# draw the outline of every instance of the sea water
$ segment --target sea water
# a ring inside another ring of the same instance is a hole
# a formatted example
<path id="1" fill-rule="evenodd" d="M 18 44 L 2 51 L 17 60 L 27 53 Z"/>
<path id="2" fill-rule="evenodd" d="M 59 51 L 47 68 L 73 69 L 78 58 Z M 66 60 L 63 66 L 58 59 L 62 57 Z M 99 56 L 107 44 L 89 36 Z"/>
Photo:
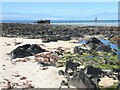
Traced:
<path id="1" fill-rule="evenodd" d="M 51 20 L 50 23 L 53 24 L 57 25 L 55 24 L 60 25 L 81 25 L 94 26 L 98 25 L 99 26 L 104 26 L 108 25 L 113 26 L 111 25 L 116 26 L 118 26 L 118 23 L 120 23 L 120 19 L 119 21 L 117 20 L 97 20 L 99 21 L 91 20 Z M 37 21 L 38 20 L 2 20 L 3 23 L 33 23 Z"/>

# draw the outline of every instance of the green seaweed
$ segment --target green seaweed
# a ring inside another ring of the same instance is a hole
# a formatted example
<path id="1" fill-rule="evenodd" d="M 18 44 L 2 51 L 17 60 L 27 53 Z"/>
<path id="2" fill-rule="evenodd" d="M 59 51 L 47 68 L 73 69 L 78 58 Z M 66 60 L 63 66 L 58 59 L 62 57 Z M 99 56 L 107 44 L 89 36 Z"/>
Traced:
<path id="1" fill-rule="evenodd" d="M 93 54 L 83 53 L 83 55 L 76 54 L 68 52 L 69 53 L 65 53 L 63 59 L 62 57 L 59 61 L 58 59 L 58 62 L 64 62 L 64 63 L 68 60 L 73 60 L 75 62 L 81 63 L 80 64 L 85 66 L 90 65 L 94 65 L 92 66 L 98 67 L 103 69 L 107 69 L 120 68 L 120 61 L 118 59 L 117 55 L 113 56 L 109 53 L 103 52 L 99 52 L 94 56 Z M 105 60 L 110 63 L 106 64 L 105 64 Z"/>

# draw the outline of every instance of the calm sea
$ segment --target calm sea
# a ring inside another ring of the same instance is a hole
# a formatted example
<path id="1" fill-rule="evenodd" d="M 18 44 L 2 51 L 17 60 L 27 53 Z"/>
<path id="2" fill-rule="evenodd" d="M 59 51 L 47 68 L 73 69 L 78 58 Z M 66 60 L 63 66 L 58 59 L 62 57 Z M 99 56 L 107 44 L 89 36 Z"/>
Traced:
<path id="1" fill-rule="evenodd" d="M 93 20 L 51 20 L 51 24 L 55 24 L 62 25 L 60 24 L 67 25 L 93 25 L 91 26 L 96 25 L 113 25 L 117 26 L 119 22 L 120 25 L 120 19 L 119 21 L 117 20 L 98 20 L 97 22 Z M 2 20 L 2 22 L 7 23 L 9 22 L 14 23 L 33 23 L 37 21 L 33 20 Z"/>

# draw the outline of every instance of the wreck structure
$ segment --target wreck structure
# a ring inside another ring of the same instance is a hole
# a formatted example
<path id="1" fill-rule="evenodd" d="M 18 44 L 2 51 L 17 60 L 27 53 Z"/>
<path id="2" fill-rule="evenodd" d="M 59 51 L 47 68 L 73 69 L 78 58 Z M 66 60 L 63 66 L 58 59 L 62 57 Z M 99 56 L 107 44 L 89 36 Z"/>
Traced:
<path id="1" fill-rule="evenodd" d="M 39 20 L 36 22 L 34 23 L 43 24 L 50 24 L 50 20 Z"/>

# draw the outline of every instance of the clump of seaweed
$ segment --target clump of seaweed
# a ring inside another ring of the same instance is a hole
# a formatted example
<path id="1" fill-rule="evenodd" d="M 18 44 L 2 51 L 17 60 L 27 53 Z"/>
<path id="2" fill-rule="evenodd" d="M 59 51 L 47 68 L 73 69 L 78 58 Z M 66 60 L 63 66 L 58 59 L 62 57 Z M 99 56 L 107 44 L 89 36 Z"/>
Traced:
<path id="1" fill-rule="evenodd" d="M 58 62 L 62 62 L 64 67 L 64 63 L 68 60 L 72 60 L 72 61 L 80 63 L 80 64 L 85 66 L 92 65 L 98 68 L 107 69 L 111 69 L 116 68 L 116 69 L 120 68 L 120 61 L 118 60 L 118 56 L 116 55 L 112 56 L 110 53 L 102 52 L 95 52 L 97 53 L 94 52 L 90 54 L 86 53 L 84 53 L 81 55 L 72 53 L 68 52 L 70 53 L 65 53 L 63 57 L 62 58 L 58 60 Z M 95 54 L 97 55 L 94 55 Z"/>

